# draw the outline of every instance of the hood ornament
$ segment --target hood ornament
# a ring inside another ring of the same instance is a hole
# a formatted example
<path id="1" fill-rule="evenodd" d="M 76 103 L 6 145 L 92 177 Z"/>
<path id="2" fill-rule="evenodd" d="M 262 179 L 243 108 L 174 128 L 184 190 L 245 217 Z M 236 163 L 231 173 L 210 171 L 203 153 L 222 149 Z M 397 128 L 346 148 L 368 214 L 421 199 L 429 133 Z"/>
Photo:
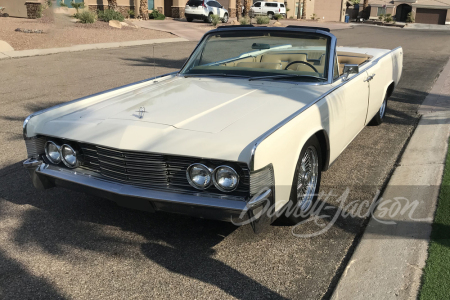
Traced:
<path id="1" fill-rule="evenodd" d="M 138 111 L 138 118 L 141 119 L 143 118 L 144 114 L 146 111 L 145 112 L 145 107 L 140 107 Z"/>

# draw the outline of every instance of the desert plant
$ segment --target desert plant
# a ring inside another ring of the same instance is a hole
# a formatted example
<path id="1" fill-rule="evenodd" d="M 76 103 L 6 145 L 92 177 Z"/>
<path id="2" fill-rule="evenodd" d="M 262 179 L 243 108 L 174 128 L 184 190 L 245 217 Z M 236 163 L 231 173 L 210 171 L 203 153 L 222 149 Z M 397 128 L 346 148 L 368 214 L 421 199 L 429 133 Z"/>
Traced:
<path id="1" fill-rule="evenodd" d="M 314 12 L 311 16 L 311 20 L 316 20 L 317 18 L 317 16 Z"/>
<path id="2" fill-rule="evenodd" d="M 293 19 L 295 17 L 291 16 L 290 15 L 289 19 Z"/>
<path id="3" fill-rule="evenodd" d="M 386 14 L 384 18 L 384 21 L 387 23 L 389 23 L 393 21 L 393 19 L 391 15 L 392 14 Z"/>
<path id="4" fill-rule="evenodd" d="M 63 2 L 65 1 L 61 0 L 59 3 L 59 6 L 62 7 L 67 7 L 67 5 Z"/>
<path id="5" fill-rule="evenodd" d="M 220 17 L 217 15 L 211 15 L 210 19 L 211 21 L 211 25 L 215 27 L 217 26 L 217 25 L 220 21 Z"/>
<path id="6" fill-rule="evenodd" d="M 135 13 L 134 10 L 130 10 L 129 9 L 128 14 L 130 18 L 134 18 L 135 17 Z"/>
<path id="7" fill-rule="evenodd" d="M 47 5 L 48 7 L 52 7 L 52 0 L 47 0 Z"/>
<path id="8" fill-rule="evenodd" d="M 77 3 L 73 1 L 72 0 L 71 5 L 72 7 L 76 9 L 76 15 L 80 14 L 79 13 L 79 9 L 81 8 L 84 8 L 84 2 L 81 2 Z"/>
<path id="9" fill-rule="evenodd" d="M 406 22 L 409 23 L 414 23 L 415 19 L 414 21 L 414 17 L 413 17 L 411 12 L 407 14 Z"/>
<path id="10" fill-rule="evenodd" d="M 382 13 L 379 17 L 378 15 L 378 18 L 381 22 L 384 18 L 384 16 Z"/>
<path id="11" fill-rule="evenodd" d="M 165 19 L 165 15 L 161 13 L 160 14 L 157 10 L 153 10 L 150 14 L 149 12 L 149 17 L 150 19 L 159 20 L 163 20 Z"/>
<path id="12" fill-rule="evenodd" d="M 269 24 L 270 20 L 268 16 L 259 16 L 255 18 L 257 19 L 256 20 L 257 24 Z"/>
<path id="13" fill-rule="evenodd" d="M 93 23 L 97 20 L 97 16 L 96 13 L 89 10 L 85 10 L 78 14 L 77 13 L 77 18 L 79 19 L 81 23 Z"/>
<path id="14" fill-rule="evenodd" d="M 119 12 L 113 10 L 107 9 L 109 10 L 98 11 L 98 19 L 102 21 L 108 22 L 111 20 L 116 20 L 121 22 L 124 21 L 124 16 Z"/>
<path id="15" fill-rule="evenodd" d="M 241 18 L 239 22 L 240 22 L 241 25 L 249 25 L 250 23 L 250 18 L 246 17 L 242 17 L 244 18 Z"/>
<path id="16" fill-rule="evenodd" d="M 284 18 L 283 15 L 279 14 L 275 14 L 274 17 L 275 20 L 282 20 Z"/>

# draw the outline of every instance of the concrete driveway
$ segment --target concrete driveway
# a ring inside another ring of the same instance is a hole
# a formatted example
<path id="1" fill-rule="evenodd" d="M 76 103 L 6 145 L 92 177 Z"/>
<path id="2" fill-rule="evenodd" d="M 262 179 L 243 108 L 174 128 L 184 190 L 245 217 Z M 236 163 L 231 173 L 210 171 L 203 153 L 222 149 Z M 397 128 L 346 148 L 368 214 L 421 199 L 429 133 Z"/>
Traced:
<path id="1" fill-rule="evenodd" d="M 154 68 L 151 46 L 89 51 L 0 61 L 0 105 L 0 226 L 0 297 L 4 299 L 150 299 L 325 299 L 330 296 L 368 220 L 341 217 L 326 234 L 307 239 L 295 238 L 291 232 L 291 227 L 274 225 L 265 233 L 255 236 L 248 226 L 237 228 L 230 224 L 162 213 L 152 214 L 120 208 L 110 201 L 58 188 L 45 191 L 35 191 L 21 163 L 27 156 L 21 133 L 23 119 L 31 112 L 79 97 L 174 70 L 180 67 L 197 42 L 160 44 L 155 48 L 156 64 Z M 348 201 L 369 199 L 386 183 L 405 144 L 418 121 L 417 109 L 450 55 L 450 34 L 445 32 L 402 31 L 379 28 L 359 28 L 335 31 L 340 45 L 385 48 L 404 47 L 404 72 L 400 84 L 388 103 L 386 122 L 380 127 L 366 127 L 323 177 L 323 188 L 339 190 L 349 185 L 352 191 Z M 299 229 L 304 232 L 315 229 L 312 224 Z M 330 205 L 339 205 L 331 200 Z"/>

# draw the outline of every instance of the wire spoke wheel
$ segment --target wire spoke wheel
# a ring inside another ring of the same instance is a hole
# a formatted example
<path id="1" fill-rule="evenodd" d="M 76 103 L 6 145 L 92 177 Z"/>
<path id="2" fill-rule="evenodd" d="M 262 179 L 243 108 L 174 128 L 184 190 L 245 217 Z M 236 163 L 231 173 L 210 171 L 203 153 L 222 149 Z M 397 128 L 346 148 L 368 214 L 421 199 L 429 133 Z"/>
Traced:
<path id="1" fill-rule="evenodd" d="M 301 162 L 298 174 L 297 187 L 297 204 L 303 212 L 309 209 L 312 203 L 315 193 L 318 181 L 319 171 L 319 160 L 316 148 L 313 146 L 309 146 L 301 159 Z"/>

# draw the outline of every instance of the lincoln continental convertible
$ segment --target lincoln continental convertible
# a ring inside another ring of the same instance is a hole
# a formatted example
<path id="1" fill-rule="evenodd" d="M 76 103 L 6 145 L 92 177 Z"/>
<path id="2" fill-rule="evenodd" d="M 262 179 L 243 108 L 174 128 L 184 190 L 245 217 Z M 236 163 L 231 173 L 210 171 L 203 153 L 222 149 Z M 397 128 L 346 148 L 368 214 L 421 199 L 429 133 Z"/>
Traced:
<path id="1" fill-rule="evenodd" d="M 249 220 L 255 231 L 263 224 L 274 222 L 275 217 L 259 213 L 264 205 L 270 206 L 273 212 L 283 211 L 288 206 L 296 211 L 275 216 L 291 223 L 299 222 L 316 201 L 322 175 L 367 124 L 379 125 L 383 122 L 389 98 L 399 81 L 402 73 L 403 51 L 401 47 L 392 50 L 365 48 L 337 47 L 337 39 L 327 28 L 290 26 L 284 28 L 243 26 L 223 26 L 205 34 L 180 71 L 145 80 L 68 102 L 34 113 L 26 118 L 22 129 L 29 157 L 23 164 L 30 174 L 35 188 L 63 187 L 110 199 L 120 205 L 153 212 L 162 211 L 227 221 Z"/>

